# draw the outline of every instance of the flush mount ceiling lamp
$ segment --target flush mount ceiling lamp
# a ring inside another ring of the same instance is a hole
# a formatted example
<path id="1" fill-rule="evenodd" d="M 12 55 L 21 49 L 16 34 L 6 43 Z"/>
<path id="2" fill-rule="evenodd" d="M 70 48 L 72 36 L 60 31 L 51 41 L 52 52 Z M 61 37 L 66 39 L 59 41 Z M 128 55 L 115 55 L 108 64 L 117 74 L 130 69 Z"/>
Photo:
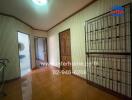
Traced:
<path id="1" fill-rule="evenodd" d="M 49 0 L 32 0 L 34 3 L 40 6 L 46 5 L 48 1 Z"/>

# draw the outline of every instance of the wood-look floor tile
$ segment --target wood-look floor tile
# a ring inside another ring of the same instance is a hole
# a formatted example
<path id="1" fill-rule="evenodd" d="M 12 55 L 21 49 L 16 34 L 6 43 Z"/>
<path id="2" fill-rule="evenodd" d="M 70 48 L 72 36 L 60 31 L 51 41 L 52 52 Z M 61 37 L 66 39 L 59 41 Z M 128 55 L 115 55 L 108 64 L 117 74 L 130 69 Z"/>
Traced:
<path id="1" fill-rule="evenodd" d="M 47 68 L 43 68 L 35 70 L 30 73 L 19 80 L 14 81 L 6 84 L 5 87 L 5 91 L 7 94 L 7 96 L 5 97 L 0 97 L 0 100 L 118 100 L 120 99 L 96 88 L 87 84 L 85 81 L 79 79 L 74 76 L 70 75 L 53 75 L 54 68 L 50 68 L 46 67 Z"/>

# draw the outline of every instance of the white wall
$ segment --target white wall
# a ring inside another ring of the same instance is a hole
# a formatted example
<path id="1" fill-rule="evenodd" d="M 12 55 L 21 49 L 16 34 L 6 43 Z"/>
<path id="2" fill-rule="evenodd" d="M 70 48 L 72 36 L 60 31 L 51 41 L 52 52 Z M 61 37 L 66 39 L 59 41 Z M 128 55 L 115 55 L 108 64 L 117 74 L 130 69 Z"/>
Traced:
<path id="1" fill-rule="evenodd" d="M 73 63 L 77 63 L 78 62 L 83 63 L 83 65 L 78 65 L 72 64 L 72 69 L 73 73 L 74 73 L 84 78 L 86 78 L 85 75 L 86 77 L 85 56 L 85 40 L 84 23 L 85 21 L 92 18 L 104 13 L 110 10 L 111 10 L 112 6 L 115 5 L 121 5 L 129 2 L 132 0 L 99 0 L 97 1 L 91 5 L 75 15 L 71 17 L 62 23 L 58 25 L 52 29 L 48 32 L 48 48 L 49 62 L 51 65 L 59 67 L 59 66 L 56 64 L 60 62 L 59 53 L 59 40 L 58 33 L 67 29 L 70 28 L 71 34 L 71 47 L 72 61 Z M 80 70 L 85 73 L 84 74 L 80 74 L 82 73 L 78 70 Z"/>
<path id="2" fill-rule="evenodd" d="M 20 69 L 19 64 L 18 47 L 18 38 L 17 33 L 18 31 L 21 32 L 25 33 L 30 34 L 31 53 L 32 65 L 33 68 L 35 65 L 35 60 L 34 43 L 34 35 L 39 36 L 47 37 L 46 36 L 47 32 L 36 31 L 35 29 L 35 31 L 31 29 L 31 28 L 17 20 L 13 18 L 1 15 L 0 16 L 0 57 L 8 58 L 10 61 L 11 62 L 7 64 L 6 76 L 6 80 L 14 79 L 15 78 L 20 77 Z"/>
<path id="3" fill-rule="evenodd" d="M 33 36 L 42 37 L 48 37 L 48 36 L 47 32 L 36 30 L 32 30 L 32 34 Z"/>

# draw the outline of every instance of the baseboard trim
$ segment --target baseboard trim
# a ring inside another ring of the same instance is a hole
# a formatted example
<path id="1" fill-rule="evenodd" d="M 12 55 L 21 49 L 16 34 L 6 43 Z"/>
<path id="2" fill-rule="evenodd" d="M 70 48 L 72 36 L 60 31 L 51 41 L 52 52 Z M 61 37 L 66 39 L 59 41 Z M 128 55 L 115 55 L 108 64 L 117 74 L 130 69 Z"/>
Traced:
<path id="1" fill-rule="evenodd" d="M 126 96 L 121 94 L 109 89 L 95 83 L 87 80 L 87 82 L 88 84 L 97 88 L 103 91 L 108 93 L 121 99 L 122 100 L 130 100 L 132 99 Z"/>
<path id="2" fill-rule="evenodd" d="M 132 98 L 130 98 L 124 95 L 118 93 L 114 91 L 99 85 L 95 83 L 81 77 L 73 73 L 72 74 L 72 75 L 82 80 L 87 82 L 87 84 L 88 84 L 103 91 L 117 97 L 121 99 L 122 100 L 132 100 Z"/>
<path id="3" fill-rule="evenodd" d="M 73 73 L 70 75 L 72 75 L 82 80 L 87 82 L 87 80 L 85 78 L 81 77 L 80 76 Z"/>
<path id="4" fill-rule="evenodd" d="M 13 79 L 7 80 L 5 80 L 5 83 L 9 83 L 14 81 L 22 79 L 20 78 L 22 77 L 18 77 Z"/>
<path id="5" fill-rule="evenodd" d="M 60 70 L 60 68 L 56 66 L 50 65 L 49 63 L 48 67 L 51 67 L 57 70 Z"/>
<path id="6" fill-rule="evenodd" d="M 33 67 L 32 70 L 40 69 L 38 67 Z"/>

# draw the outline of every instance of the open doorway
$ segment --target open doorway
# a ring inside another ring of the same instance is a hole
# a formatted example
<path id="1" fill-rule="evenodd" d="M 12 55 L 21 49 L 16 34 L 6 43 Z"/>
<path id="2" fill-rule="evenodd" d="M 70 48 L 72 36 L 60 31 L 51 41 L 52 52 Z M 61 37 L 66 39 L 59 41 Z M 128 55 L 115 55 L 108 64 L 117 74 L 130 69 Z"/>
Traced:
<path id="1" fill-rule="evenodd" d="M 18 32 L 18 44 L 19 54 L 20 66 L 21 76 L 23 76 L 27 74 L 29 71 L 30 73 L 31 68 L 31 64 L 30 51 L 30 44 L 29 35 L 24 33 Z"/>
<path id="2" fill-rule="evenodd" d="M 47 38 L 41 37 L 36 37 L 34 38 L 35 42 L 35 51 L 36 65 L 37 67 L 41 67 L 46 66 L 48 61 L 47 50 Z"/>
<path id="3" fill-rule="evenodd" d="M 70 38 L 71 40 L 70 35 L 70 29 L 68 29 L 64 31 L 59 33 L 59 37 L 60 51 L 60 69 L 63 70 L 72 72 L 72 67 L 71 52 L 71 42 Z"/>

